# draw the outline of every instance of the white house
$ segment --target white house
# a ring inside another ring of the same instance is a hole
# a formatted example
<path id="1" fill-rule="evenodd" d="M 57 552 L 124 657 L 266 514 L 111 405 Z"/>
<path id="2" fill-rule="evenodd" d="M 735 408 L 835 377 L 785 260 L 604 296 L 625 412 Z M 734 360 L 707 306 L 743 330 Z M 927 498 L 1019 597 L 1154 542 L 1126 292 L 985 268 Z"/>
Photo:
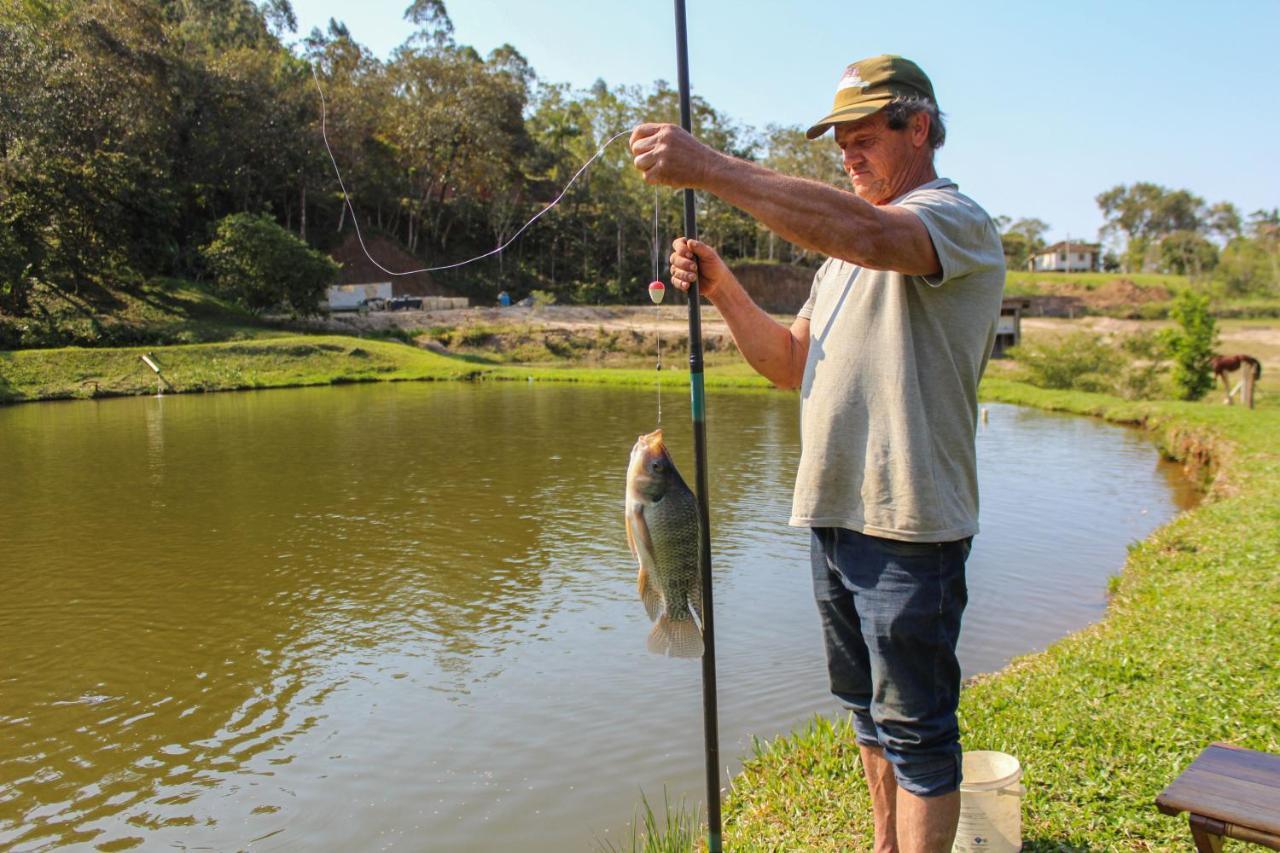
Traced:
<path id="1" fill-rule="evenodd" d="M 1032 257 L 1032 272 L 1088 272 L 1100 270 L 1101 245 L 1087 243 L 1080 241 L 1062 241 L 1044 248 Z"/>

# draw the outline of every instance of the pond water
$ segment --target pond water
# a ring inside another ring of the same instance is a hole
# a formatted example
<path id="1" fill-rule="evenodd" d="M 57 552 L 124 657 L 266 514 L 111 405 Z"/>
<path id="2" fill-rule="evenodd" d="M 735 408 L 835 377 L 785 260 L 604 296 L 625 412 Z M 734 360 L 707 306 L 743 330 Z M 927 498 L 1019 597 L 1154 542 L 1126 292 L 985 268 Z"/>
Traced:
<path id="1" fill-rule="evenodd" d="M 640 797 L 701 800 L 703 766 L 699 665 L 646 654 L 647 619 L 637 596 L 621 518 L 626 459 L 636 435 L 654 427 L 653 392 L 582 387 L 454 384 L 382 385 L 17 406 L 0 412 L 0 847 L 27 850 L 63 844 L 229 849 L 588 850 L 624 836 Z M 983 529 L 972 552 L 961 658 L 966 675 L 993 669 L 1101 616 L 1108 577 L 1122 567 L 1127 546 L 1194 499 L 1190 488 L 1139 434 L 1089 420 L 994 405 L 979 437 Z M 826 692 L 822 646 L 810 590 L 807 533 L 785 526 L 797 453 L 797 400 L 783 393 L 712 394 L 708 407 L 722 757 L 732 771 L 755 735 L 771 739 L 836 706 Z M 664 404 L 668 443 L 688 480 L 693 472 L 687 396 L 668 391 Z"/>

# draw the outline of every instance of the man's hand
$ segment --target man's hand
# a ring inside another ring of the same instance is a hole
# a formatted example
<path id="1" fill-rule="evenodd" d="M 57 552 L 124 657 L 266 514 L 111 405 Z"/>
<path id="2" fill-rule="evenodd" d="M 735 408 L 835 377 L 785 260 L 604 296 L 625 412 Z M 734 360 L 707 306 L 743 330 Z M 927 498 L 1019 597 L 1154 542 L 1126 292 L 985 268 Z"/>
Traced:
<path id="1" fill-rule="evenodd" d="M 671 284 L 686 292 L 695 281 L 699 283 L 699 294 L 713 301 L 727 283 L 734 280 L 734 276 L 716 252 L 709 246 L 699 241 L 680 237 L 673 241 L 673 251 L 670 257 Z"/>
<path id="2" fill-rule="evenodd" d="M 644 175 L 646 183 L 685 188 L 703 188 L 710 171 L 719 155 L 712 149 L 695 139 L 679 127 L 669 124 L 649 124 L 638 125 L 631 134 L 630 145 L 635 165 Z"/>

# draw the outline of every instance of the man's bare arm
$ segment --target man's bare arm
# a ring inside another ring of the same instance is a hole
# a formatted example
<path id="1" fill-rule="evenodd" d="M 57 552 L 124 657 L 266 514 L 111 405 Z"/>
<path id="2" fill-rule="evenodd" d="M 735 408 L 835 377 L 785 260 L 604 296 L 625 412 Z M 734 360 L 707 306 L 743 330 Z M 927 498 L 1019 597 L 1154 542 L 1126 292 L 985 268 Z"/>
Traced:
<path id="1" fill-rule="evenodd" d="M 714 151 L 675 126 L 646 124 L 636 128 L 631 139 L 633 155 L 647 182 L 705 189 L 756 218 L 784 238 L 799 245 L 871 269 L 891 270 L 909 275 L 935 275 L 942 269 L 925 224 L 911 211 L 890 205 L 875 206 L 850 193 L 816 181 L 786 176 L 760 166 Z"/>
<path id="2" fill-rule="evenodd" d="M 698 241 L 679 238 L 673 244 L 671 259 L 672 283 L 685 291 L 693 281 L 698 280 L 700 293 L 708 298 L 721 313 L 739 350 L 754 370 L 781 388 L 797 388 L 801 385 L 809 344 L 809 320 L 798 317 L 790 327 L 781 324 L 757 305 L 711 247 Z"/>
<path id="3" fill-rule="evenodd" d="M 720 155 L 703 188 L 751 215 L 788 241 L 869 269 L 890 270 L 908 275 L 933 275 L 941 271 L 934 245 L 923 222 L 909 210 L 891 205 L 875 206 L 857 196 L 816 181 L 787 176 L 736 158 Z"/>

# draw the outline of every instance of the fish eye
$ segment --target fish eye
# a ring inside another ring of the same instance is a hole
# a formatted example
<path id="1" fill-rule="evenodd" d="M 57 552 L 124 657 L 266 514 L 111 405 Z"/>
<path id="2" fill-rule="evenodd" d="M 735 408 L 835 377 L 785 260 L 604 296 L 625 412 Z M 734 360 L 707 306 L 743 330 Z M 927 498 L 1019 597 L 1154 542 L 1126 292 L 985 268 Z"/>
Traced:
<path id="1" fill-rule="evenodd" d="M 664 470 L 666 466 L 663 459 L 654 459 L 650 466 L 651 470 L 656 473 Z"/>

